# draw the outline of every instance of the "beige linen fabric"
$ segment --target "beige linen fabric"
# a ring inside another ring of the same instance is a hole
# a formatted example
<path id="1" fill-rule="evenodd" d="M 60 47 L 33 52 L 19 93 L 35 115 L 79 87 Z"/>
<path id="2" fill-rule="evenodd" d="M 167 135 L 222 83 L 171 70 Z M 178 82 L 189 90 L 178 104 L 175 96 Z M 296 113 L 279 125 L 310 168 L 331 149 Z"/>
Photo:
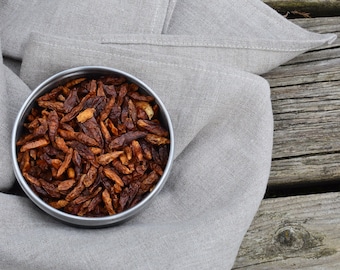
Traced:
<path id="1" fill-rule="evenodd" d="M 76 39 L 83 39 L 103 43 L 112 43 L 118 46 L 131 47 L 146 51 L 191 57 L 205 61 L 222 62 L 231 67 L 237 67 L 243 70 L 258 74 L 263 73 L 291 59 L 301 53 L 335 39 L 335 35 L 321 35 L 305 31 L 287 20 L 258 0 L 222 0 L 211 2 L 203 0 L 192 1 L 188 0 L 175 0 L 101 1 L 96 5 L 91 1 L 77 0 L 70 3 L 66 0 L 56 2 L 37 0 L 29 4 L 25 1 L 19 0 L 3 1 L 0 11 L 0 22 L 3 54 L 9 56 L 21 59 L 24 52 L 24 47 L 32 31 Z"/>
<path id="2" fill-rule="evenodd" d="M 117 1 L 46 1 L 2 1 L 0 5 L 0 21 L 2 52 L 5 62 L 0 64 L 0 150 L 4 155 L 0 167 L 0 219 L 0 269 L 231 269 L 238 249 L 263 197 L 270 170 L 273 129 L 269 84 L 260 75 L 305 51 L 334 40 L 335 35 L 321 35 L 305 31 L 289 22 L 258 0 L 180 1 Z M 104 229 L 82 229 L 63 224 L 40 211 L 22 194 L 16 185 L 11 166 L 9 149 L 11 130 L 17 112 L 32 89 L 58 71 L 81 65 L 103 65 L 125 70 L 146 82 L 160 97 L 168 109 L 174 125 L 176 142 L 174 167 L 163 190 L 145 211 L 124 224 Z"/>

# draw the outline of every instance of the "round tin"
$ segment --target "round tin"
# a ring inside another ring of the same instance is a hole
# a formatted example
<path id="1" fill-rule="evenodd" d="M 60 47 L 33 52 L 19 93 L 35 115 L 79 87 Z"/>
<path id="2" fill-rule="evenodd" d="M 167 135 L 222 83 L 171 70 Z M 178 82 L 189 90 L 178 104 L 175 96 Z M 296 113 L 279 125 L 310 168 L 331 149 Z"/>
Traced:
<path id="1" fill-rule="evenodd" d="M 58 73 L 52 76 L 43 82 L 37 87 L 33 91 L 23 104 L 16 118 L 12 133 L 11 144 L 11 148 L 13 167 L 16 178 L 22 189 L 35 205 L 51 216 L 61 221 L 71 225 L 96 228 L 110 226 L 125 221 L 142 211 L 161 190 L 168 178 L 173 163 L 174 151 L 174 133 L 172 123 L 168 112 L 162 101 L 152 89 L 139 79 L 128 73 L 114 68 L 99 66 L 83 66 L 66 70 Z M 111 216 L 99 217 L 82 217 L 66 213 L 51 206 L 44 202 L 29 186 L 22 174 L 17 161 L 17 148 L 16 143 L 23 129 L 23 124 L 31 109 L 36 103 L 36 98 L 58 86 L 78 78 L 86 76 L 100 76 L 102 75 L 120 75 L 126 77 L 128 81 L 137 84 L 143 92 L 154 97 L 155 101 L 158 105 L 160 110 L 160 120 L 165 128 L 169 129 L 170 142 L 169 158 L 163 174 L 154 188 L 145 198 L 133 207 L 120 213 Z"/>

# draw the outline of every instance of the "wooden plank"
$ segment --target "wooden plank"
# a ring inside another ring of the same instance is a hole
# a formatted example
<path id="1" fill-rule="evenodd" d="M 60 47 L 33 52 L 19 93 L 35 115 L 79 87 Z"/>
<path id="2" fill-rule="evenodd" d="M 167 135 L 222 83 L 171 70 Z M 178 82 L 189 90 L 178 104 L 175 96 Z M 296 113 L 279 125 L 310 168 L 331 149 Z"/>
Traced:
<path id="1" fill-rule="evenodd" d="M 340 42 L 336 41 L 333 45 L 326 45 L 306 53 L 265 75 L 271 85 L 274 120 L 274 142 L 272 167 L 268 187 L 285 190 L 294 189 L 299 186 L 307 193 L 311 191 L 315 183 L 326 184 L 323 190 L 332 189 L 340 191 L 340 151 L 339 136 L 340 122 L 340 99 L 339 92 L 340 86 L 339 57 Z M 319 194 L 267 199 L 263 200 L 259 210 L 243 241 L 233 269 L 340 269 L 340 192 L 331 192 Z M 319 18 L 313 19 L 293 20 L 307 29 L 322 33 L 339 33 L 340 18 Z M 272 192 L 272 196 L 278 195 Z M 318 191 L 313 189 L 313 193 Z"/>
<path id="2" fill-rule="evenodd" d="M 323 154 L 338 151 L 340 151 L 340 125 L 339 121 L 340 117 L 340 80 L 333 83 L 324 82 L 295 86 L 291 86 L 276 88 L 272 88 L 272 104 L 274 116 L 274 134 L 273 157 L 275 159 L 308 155 L 313 154 Z M 340 77 L 340 68 L 338 74 L 334 76 Z"/>
<path id="3" fill-rule="evenodd" d="M 270 84 L 272 93 L 272 102 L 274 117 L 274 139 L 272 168 L 268 184 L 269 188 L 279 185 L 291 185 L 295 184 L 302 185 L 325 181 L 339 181 L 340 177 L 340 134 L 340 40 L 331 45 L 326 45 L 306 53 L 264 75 Z M 340 17 L 326 18 L 292 20 L 307 29 L 322 33 L 340 33 Z M 326 31 L 329 24 L 331 31 Z"/>
<path id="4" fill-rule="evenodd" d="M 313 184 L 324 183 L 329 185 L 333 182 L 339 182 L 340 168 L 340 153 L 329 153 L 331 154 L 320 155 L 314 155 L 278 160 L 273 159 L 270 175 L 270 188 L 279 185 L 283 188 L 292 189 L 292 185 L 297 186 L 305 186 L 307 187 Z M 323 189 L 318 186 L 319 191 Z M 270 189 L 268 192 L 273 193 Z M 340 189 L 340 185 L 336 188 Z M 332 189 L 336 189 L 335 185 Z"/>
<path id="5" fill-rule="evenodd" d="M 328 17 L 326 18 L 312 18 L 296 19 L 292 19 L 291 21 L 296 24 L 308 30 L 313 31 L 320 33 L 337 32 L 339 32 L 340 30 L 339 22 L 340 18 L 338 17 Z"/>
<path id="6" fill-rule="evenodd" d="M 340 193 L 325 193 L 327 194 L 299 196 L 271 199 L 264 200 L 243 241 L 233 269 L 250 269 L 254 270 L 275 269 L 340 269 L 340 232 L 339 228 L 340 220 Z"/>
<path id="7" fill-rule="evenodd" d="M 313 17 L 318 16 L 340 16 L 340 2 L 337 0 L 262 0 L 267 4 L 277 11 L 282 14 L 289 14 L 297 16 L 309 16 Z"/>

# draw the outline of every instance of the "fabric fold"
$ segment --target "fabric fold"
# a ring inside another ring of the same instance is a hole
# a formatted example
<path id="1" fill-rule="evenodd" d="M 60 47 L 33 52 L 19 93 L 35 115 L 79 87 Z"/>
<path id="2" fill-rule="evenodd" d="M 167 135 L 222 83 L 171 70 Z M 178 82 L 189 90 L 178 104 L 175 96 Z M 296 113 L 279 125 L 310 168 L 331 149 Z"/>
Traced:
<path id="1" fill-rule="evenodd" d="M 0 57 L 0 115 L 1 119 L 0 124 L 0 151 L 4 157 L 1 160 L 1 164 L 0 191 L 8 191 L 13 185 L 15 180 L 10 156 L 11 156 L 10 146 L 11 136 L 11 132 L 14 120 L 18 111 L 20 107 L 23 103 L 26 96 L 32 91 L 16 76 L 9 68 L 4 65 L 2 57 Z"/>
<path id="2" fill-rule="evenodd" d="M 87 36 L 79 35 L 75 38 L 112 46 L 118 48 L 128 48 L 153 53 L 169 55 L 174 55 L 207 62 L 216 63 L 226 66 L 236 68 L 256 74 L 263 74 L 297 56 L 302 53 L 325 44 L 331 44 L 337 37 L 333 34 L 318 34 L 309 32 L 300 40 L 292 40 L 287 38 L 279 40 L 269 38 L 265 39 L 257 38 L 251 39 L 241 37 L 233 38 L 227 36 L 197 35 L 141 35 L 137 34 L 115 35 L 103 35 Z"/>
<path id="3" fill-rule="evenodd" d="M 220 1 L 213 4 L 202 0 L 193 2 L 188 0 L 181 1 L 165 0 L 150 1 L 140 0 L 133 4 L 127 2 L 113 1 L 105 1 L 89 10 L 87 1 L 76 2 L 70 5 L 63 1 L 54 2 L 36 1 L 36 5 L 28 5 L 22 1 L 18 0 L 4 3 L 0 15 L 1 36 L 3 44 L 3 53 L 7 56 L 21 59 L 31 32 L 46 33 L 67 38 L 87 40 L 117 46 L 130 47 L 151 52 L 193 57 L 203 61 L 220 62 L 225 65 L 238 68 L 258 74 L 262 74 L 282 64 L 306 51 L 336 39 L 336 35 L 321 35 L 307 31 L 293 24 L 261 1 L 238 0 L 226 1 Z M 30 14 L 37 14 L 32 19 Z M 74 14 L 76 5 L 78 11 Z M 105 12 L 100 10 L 106 7 Z"/>
<path id="4" fill-rule="evenodd" d="M 168 6 L 168 0 L 158 0 L 150 1 L 146 0 L 128 1 L 117 1 L 106 0 L 95 3 L 89 0 L 78 0 L 70 2 L 66 0 L 56 1 L 33 1 L 29 4 L 25 1 L 20 0 L 8 1 L 2 0 L 0 3 L 0 30 L 3 48 L 1 49 L 5 55 L 15 58 L 21 58 L 24 50 L 24 45 L 27 41 L 31 32 L 49 33 L 66 37 L 71 37 L 77 34 L 96 34 L 119 33 L 160 34 L 162 30 Z"/>
<path id="5" fill-rule="evenodd" d="M 2 120 L 0 123 L 0 142 L 8 142 L 6 143 L 0 143 L 0 151 L 6 156 L 10 157 L 10 148 L 7 143 L 10 142 L 11 131 L 10 130 L 11 122 L 9 118 L 10 114 L 6 105 L 8 101 L 8 95 L 6 82 L 5 75 L 5 66 L 4 68 L 2 57 L 0 59 L 0 89 L 1 93 L 0 98 L 0 113 Z M 0 190 L 8 189 L 10 185 L 13 180 L 13 174 L 11 170 L 4 170 L 1 179 L 0 186 Z M 12 166 L 10 159 L 6 158 L 2 160 L 1 167 L 8 168 Z"/>

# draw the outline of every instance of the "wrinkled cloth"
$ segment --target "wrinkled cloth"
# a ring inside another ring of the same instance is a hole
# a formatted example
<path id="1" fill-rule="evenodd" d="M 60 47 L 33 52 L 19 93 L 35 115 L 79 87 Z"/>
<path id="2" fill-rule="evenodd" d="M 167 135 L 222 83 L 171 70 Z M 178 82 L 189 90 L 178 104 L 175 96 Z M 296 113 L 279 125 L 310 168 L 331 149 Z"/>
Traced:
<path id="1" fill-rule="evenodd" d="M 261 75 L 304 52 L 335 40 L 336 35 L 309 32 L 293 24 L 259 0 L 179 1 L 174 0 L 102 1 L 44 1 L 0 0 L 0 38 L 2 53 L 0 65 L 0 148 L 2 155 L 0 166 L 0 269 L 231 269 L 244 236 L 251 223 L 263 197 L 270 171 L 273 136 L 273 117 L 271 108 L 270 87 Z M 175 131 L 175 160 L 169 179 L 160 193 L 144 211 L 123 224 L 103 229 L 76 228 L 62 223 L 41 211 L 20 191 L 13 173 L 10 149 L 12 127 L 20 107 L 33 89 L 50 76 L 65 69 L 84 65 L 109 66 L 131 73 L 149 85 L 160 97 L 169 111 Z"/>

